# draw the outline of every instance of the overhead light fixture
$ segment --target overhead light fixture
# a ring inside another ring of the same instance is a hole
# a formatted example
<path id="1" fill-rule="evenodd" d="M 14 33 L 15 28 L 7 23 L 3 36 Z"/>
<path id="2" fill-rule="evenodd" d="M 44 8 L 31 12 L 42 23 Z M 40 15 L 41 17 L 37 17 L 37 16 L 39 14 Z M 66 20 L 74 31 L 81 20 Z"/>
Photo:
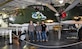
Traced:
<path id="1" fill-rule="evenodd" d="M 37 4 L 41 5 L 42 3 L 41 2 L 37 2 Z"/>
<path id="2" fill-rule="evenodd" d="M 74 20 L 79 21 L 81 20 L 81 17 L 79 17 L 75 16 L 74 19 Z"/>
<path id="3" fill-rule="evenodd" d="M 51 23 L 55 21 L 52 20 L 46 20 L 47 23 Z"/>
<path id="4" fill-rule="evenodd" d="M 65 0 L 59 0 L 59 2 L 61 5 L 64 1 Z"/>
<path id="5" fill-rule="evenodd" d="M 27 6 L 22 6 L 22 9 L 25 9 L 26 7 Z"/>
<path id="6" fill-rule="evenodd" d="M 15 18 L 11 16 L 10 18 L 9 16 L 9 20 L 14 22 L 15 20 Z"/>
<path id="7" fill-rule="evenodd" d="M 74 19 L 78 19 L 80 17 L 75 16 Z"/>
<path id="8" fill-rule="evenodd" d="M 2 8 L 2 10 L 6 10 L 6 8 Z"/>
<path id="9" fill-rule="evenodd" d="M 19 9 L 17 6 L 15 9 Z"/>

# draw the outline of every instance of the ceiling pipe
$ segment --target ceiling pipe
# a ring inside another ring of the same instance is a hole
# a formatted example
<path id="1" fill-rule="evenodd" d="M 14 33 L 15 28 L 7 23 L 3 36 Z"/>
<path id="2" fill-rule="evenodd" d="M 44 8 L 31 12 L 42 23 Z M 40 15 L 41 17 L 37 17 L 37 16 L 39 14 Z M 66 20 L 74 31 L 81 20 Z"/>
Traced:
<path id="1" fill-rule="evenodd" d="M 14 0 L 8 0 L 0 4 L 0 7 L 12 1 Z"/>

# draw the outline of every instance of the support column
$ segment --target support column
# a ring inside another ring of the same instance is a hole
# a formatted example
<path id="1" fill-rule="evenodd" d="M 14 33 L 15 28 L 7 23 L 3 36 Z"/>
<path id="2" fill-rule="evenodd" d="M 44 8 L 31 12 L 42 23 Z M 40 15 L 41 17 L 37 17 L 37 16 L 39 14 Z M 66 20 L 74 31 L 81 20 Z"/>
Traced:
<path id="1" fill-rule="evenodd" d="M 9 30 L 9 44 L 12 44 L 12 30 Z"/>

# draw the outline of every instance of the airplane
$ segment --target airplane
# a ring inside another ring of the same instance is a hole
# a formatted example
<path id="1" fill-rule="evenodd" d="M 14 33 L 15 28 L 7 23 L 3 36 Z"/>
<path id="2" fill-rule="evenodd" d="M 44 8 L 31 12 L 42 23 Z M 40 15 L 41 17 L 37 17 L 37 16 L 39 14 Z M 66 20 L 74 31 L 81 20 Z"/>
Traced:
<path id="1" fill-rule="evenodd" d="M 54 8 L 55 6 L 59 6 L 60 7 L 60 6 L 64 6 L 65 5 L 65 3 L 68 3 L 71 4 L 63 11 L 66 12 L 72 9 L 72 8 L 74 8 L 76 5 L 79 4 L 79 3 L 82 4 L 82 1 L 81 0 L 13 0 L 0 7 L 2 9 L 6 7 L 11 7 L 12 10 L 13 8 L 16 9 L 16 8 L 22 8 L 23 9 L 23 8 L 26 8 L 27 6 L 29 6 L 29 5 L 42 5 L 47 7 L 53 11 L 55 12 L 58 13 L 58 11 Z M 50 5 L 52 3 L 54 4 L 54 7 L 52 5 Z M 2 0 L 0 0 L 1 3 L 2 3 Z M 60 1 L 62 1 L 60 2 Z M 61 2 L 63 2 L 61 3 Z M 12 7 L 14 7 L 12 8 Z M 9 9 L 10 10 L 10 8 Z M 8 0 L 9 1 L 9 0 Z M 60 2 L 60 3 L 59 2 Z"/>

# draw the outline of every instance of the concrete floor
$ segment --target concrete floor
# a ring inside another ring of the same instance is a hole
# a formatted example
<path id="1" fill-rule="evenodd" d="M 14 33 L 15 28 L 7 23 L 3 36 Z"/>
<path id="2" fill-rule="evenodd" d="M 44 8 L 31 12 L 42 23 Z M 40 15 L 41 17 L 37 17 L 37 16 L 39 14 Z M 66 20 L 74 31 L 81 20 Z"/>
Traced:
<path id="1" fill-rule="evenodd" d="M 41 47 L 37 47 L 36 45 L 36 47 L 29 44 L 28 45 L 26 40 L 26 43 L 24 39 L 24 41 L 20 41 L 20 43 L 17 38 L 14 38 L 13 40 L 13 44 L 11 45 L 7 44 L 9 43 L 8 38 L 0 37 L 0 49 L 32 49 L 29 47 L 33 47 L 37 49 L 82 49 L 82 44 L 81 43 L 76 45 L 66 47 L 56 48 L 50 48 L 46 47 L 46 48 Z M 49 46 L 61 46 L 71 44 L 79 42 L 76 40 L 78 39 L 71 38 L 67 39 L 67 36 L 69 35 L 73 36 L 70 34 L 76 35 L 76 33 L 70 33 L 72 34 L 68 33 L 68 34 L 64 32 L 63 34 L 62 32 L 61 40 L 58 40 L 57 32 L 51 31 L 49 31 L 48 40 L 50 41 L 46 42 L 30 42 L 32 43 L 40 45 Z"/>

